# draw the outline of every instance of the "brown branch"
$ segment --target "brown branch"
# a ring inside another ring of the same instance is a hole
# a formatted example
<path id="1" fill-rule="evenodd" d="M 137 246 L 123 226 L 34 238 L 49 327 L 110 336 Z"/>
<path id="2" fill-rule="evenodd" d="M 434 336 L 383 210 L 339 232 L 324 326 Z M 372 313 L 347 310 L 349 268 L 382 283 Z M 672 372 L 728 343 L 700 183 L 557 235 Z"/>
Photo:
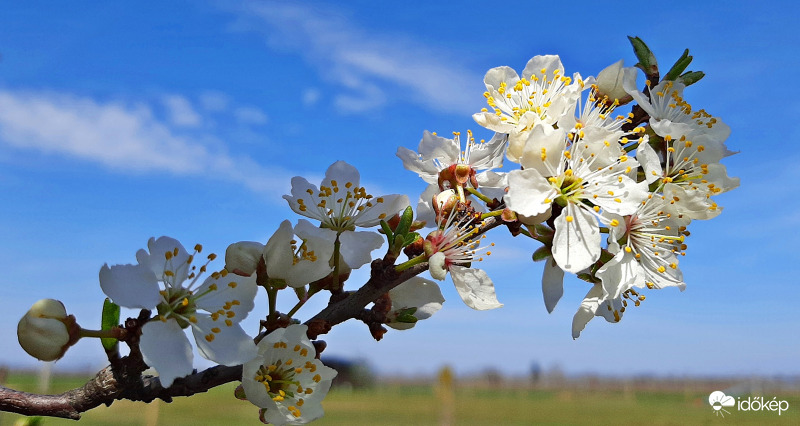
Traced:
<path id="1" fill-rule="evenodd" d="M 103 404 L 108 405 L 119 399 L 148 402 L 159 399 L 170 403 L 175 396 L 190 396 L 229 382 L 241 380 L 242 366 L 218 366 L 177 379 L 169 388 L 162 387 L 157 377 L 140 375 L 146 367 L 141 358 L 137 345 L 133 343 L 130 356 L 119 358 L 113 349 L 109 354 L 111 365 L 104 368 L 83 386 L 57 395 L 41 395 L 19 391 L 0 386 L 0 410 L 29 416 L 33 415 L 80 419 L 82 413 Z M 371 277 L 359 290 L 334 297 L 328 306 L 308 321 L 310 338 L 316 339 L 318 335 L 327 333 L 333 326 L 352 318 L 357 318 L 365 307 L 396 286 L 427 269 L 428 263 L 421 263 L 401 272 L 396 272 L 393 257 L 373 260 Z M 485 220 L 476 237 L 505 222 L 492 216 Z M 129 319 L 125 328 L 134 329 L 149 316 L 149 312 L 143 312 L 139 321 Z"/>
<path id="2" fill-rule="evenodd" d="M 206 391 L 220 385 L 241 379 L 242 366 L 227 367 L 223 366 L 216 366 L 180 379 L 176 379 L 174 384 L 168 388 L 163 388 L 157 377 L 146 376 L 132 382 L 128 376 L 117 377 L 112 367 L 108 365 L 82 387 L 68 391 L 58 395 L 41 395 L 18 391 L 0 386 L 0 410 L 26 415 L 35 415 L 57 417 L 79 420 L 82 413 L 103 404 L 110 405 L 117 399 L 150 402 L 157 398 L 169 402 L 176 396 L 188 396 Z"/>
<path id="3" fill-rule="evenodd" d="M 384 260 L 376 259 L 371 264 L 371 278 L 357 291 L 349 294 L 344 298 L 330 304 L 315 316 L 306 322 L 309 327 L 308 334 L 309 338 L 314 339 L 320 335 L 329 332 L 333 326 L 352 318 L 357 318 L 365 307 L 396 286 L 428 269 L 428 262 L 421 263 L 399 273 L 395 272 L 394 264 L 387 264 Z M 496 217 L 490 217 L 485 220 L 478 233 L 474 234 L 476 238 L 493 228 L 503 224 L 502 220 Z"/>

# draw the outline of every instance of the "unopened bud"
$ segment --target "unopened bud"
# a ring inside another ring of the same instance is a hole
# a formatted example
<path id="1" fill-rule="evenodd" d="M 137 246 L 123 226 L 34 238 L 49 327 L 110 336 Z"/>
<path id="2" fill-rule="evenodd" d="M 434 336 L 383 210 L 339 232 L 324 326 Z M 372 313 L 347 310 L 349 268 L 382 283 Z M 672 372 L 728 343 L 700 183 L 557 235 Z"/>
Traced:
<path id="1" fill-rule="evenodd" d="M 618 100 L 620 105 L 630 102 L 633 98 L 623 89 L 623 82 L 626 78 L 635 80 L 636 76 L 636 68 L 624 68 L 624 60 L 621 60 L 601 70 L 596 79 L 597 93 L 598 100 L 606 98 L 606 103 L 611 104 L 614 100 Z"/>
<path id="2" fill-rule="evenodd" d="M 451 189 L 442 192 L 433 197 L 432 204 L 437 218 L 443 217 L 447 217 L 450 213 L 458 204 L 459 198 L 455 190 Z"/>
<path id="3" fill-rule="evenodd" d="M 52 299 L 42 299 L 35 303 L 19 322 L 17 332 L 20 345 L 28 354 L 42 361 L 54 361 L 61 358 L 69 347 L 77 341 L 80 328 L 76 324 L 74 316 L 68 315 L 64 306 L 60 301 Z"/>
<path id="4" fill-rule="evenodd" d="M 446 260 L 446 256 L 441 252 L 437 252 L 428 258 L 430 275 L 435 279 L 440 281 L 445 279 L 447 273 Z"/>
<path id="5" fill-rule="evenodd" d="M 257 242 L 243 241 L 232 244 L 226 249 L 225 258 L 225 269 L 238 275 L 249 276 L 255 272 L 264 250 L 264 245 Z"/>

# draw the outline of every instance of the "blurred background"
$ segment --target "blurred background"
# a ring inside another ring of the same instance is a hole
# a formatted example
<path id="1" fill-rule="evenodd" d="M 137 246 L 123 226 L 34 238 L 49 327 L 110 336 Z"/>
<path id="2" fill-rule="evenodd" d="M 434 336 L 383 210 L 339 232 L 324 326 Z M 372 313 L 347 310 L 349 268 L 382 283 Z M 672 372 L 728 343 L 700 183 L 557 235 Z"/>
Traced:
<path id="1" fill-rule="evenodd" d="M 691 223 L 687 255 L 680 263 L 688 289 L 647 292 L 647 300 L 616 325 L 594 319 L 578 340 L 571 339 L 571 320 L 587 290 L 586 283 L 568 277 L 564 296 L 552 314 L 546 313 L 541 294 L 542 265 L 530 261 L 535 244 L 495 232 L 493 255 L 479 266 L 493 278 L 503 309 L 476 313 L 463 304 L 448 279 L 440 284 L 446 301 L 442 310 L 410 331 L 392 331 L 376 343 L 362 323 L 348 322 L 328 333 L 325 356 L 357 366 L 367 382 L 335 386 L 330 404 L 349 401 L 346 392 L 381 396 L 383 414 L 432 404 L 425 420 L 468 424 L 480 404 L 462 396 L 481 395 L 493 415 L 507 423 L 532 421 L 581 422 L 610 407 L 620 416 L 656 388 L 671 396 L 650 398 L 660 403 L 635 412 L 666 422 L 695 407 L 705 423 L 714 415 L 704 399 L 712 390 L 732 390 L 741 395 L 796 395 L 800 378 L 800 319 L 796 316 L 798 251 L 792 249 L 800 219 L 797 197 L 798 131 L 791 126 L 800 106 L 792 90 L 800 36 L 793 26 L 798 6 L 775 2 L 726 2 L 725 7 L 683 0 L 652 8 L 582 2 L 563 4 L 460 2 L 350 2 L 202 1 L 60 4 L 30 1 L 6 5 L 0 15 L 0 317 L 0 361 L 7 386 L 34 387 L 42 366 L 16 345 L 15 324 L 32 303 L 44 297 L 60 299 L 85 328 L 98 324 L 103 297 L 97 278 L 101 265 L 132 263 L 150 236 L 167 235 L 222 255 L 228 243 L 244 240 L 265 242 L 283 219 L 297 220 L 282 198 L 292 176 L 301 175 L 316 183 L 333 161 L 344 160 L 360 169 L 363 184 L 372 194 L 405 193 L 414 201 L 426 185 L 394 155 L 398 146 L 416 149 L 424 129 L 446 135 L 471 128 L 478 140 L 492 137 L 470 117 L 485 106 L 483 76 L 489 68 L 507 64 L 519 71 L 534 54 L 559 54 L 567 74 L 593 75 L 617 60 L 636 63 L 626 36 L 639 36 L 650 46 L 665 71 L 687 47 L 695 58 L 690 68 L 708 75 L 684 94 L 689 103 L 723 119 L 733 130 L 727 147 L 740 153 L 724 160 L 729 175 L 741 177 L 741 187 L 717 198 L 724 211 L 716 220 Z M 46 371 L 83 379 L 106 364 L 97 341 L 81 341 Z M 314 315 L 327 301 L 313 299 L 297 314 L 304 319 Z M 373 412 L 361 408 L 344 412 L 341 422 L 357 422 L 357 411 L 374 420 Z M 355 290 L 368 273 L 356 270 L 346 288 Z M 255 334 L 259 314 L 254 312 L 243 325 Z M 566 412 L 577 413 L 575 418 L 537 417 Z M 286 295 L 279 305 L 285 312 L 294 302 Z M 521 406 L 534 417 L 513 417 Z M 198 369 L 211 365 L 197 358 Z"/>

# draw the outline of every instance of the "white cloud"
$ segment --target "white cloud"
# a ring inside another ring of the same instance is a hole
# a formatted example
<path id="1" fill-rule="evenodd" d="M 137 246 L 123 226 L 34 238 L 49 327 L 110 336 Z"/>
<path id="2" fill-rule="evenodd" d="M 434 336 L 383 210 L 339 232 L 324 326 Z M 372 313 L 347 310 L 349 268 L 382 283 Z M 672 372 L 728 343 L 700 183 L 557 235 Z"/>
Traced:
<path id="1" fill-rule="evenodd" d="M 97 163 L 116 171 L 149 172 L 168 172 L 180 175 L 192 175 L 213 176 L 219 179 L 240 183 L 253 190 L 281 195 L 289 183 L 275 176 L 287 176 L 288 172 L 279 167 L 264 167 L 247 158 L 232 157 L 225 151 L 224 146 L 214 149 L 155 118 L 150 107 L 144 104 L 129 105 L 117 102 L 101 103 L 89 98 L 67 94 L 36 92 L 0 91 L 0 142 L 21 149 L 30 149 L 46 153 L 63 155 Z"/>
<path id="2" fill-rule="evenodd" d="M 258 108 L 252 107 L 237 107 L 233 112 L 236 119 L 240 124 L 249 124 L 262 125 L 268 123 L 268 118 L 266 114 Z"/>
<path id="3" fill-rule="evenodd" d="M 319 100 L 321 96 L 321 94 L 319 90 L 313 88 L 310 88 L 303 90 L 302 95 L 303 104 L 308 107 L 314 106 Z"/>
<path id="4" fill-rule="evenodd" d="M 482 106 L 482 76 L 457 68 L 442 59 L 448 56 L 447 52 L 435 51 L 421 43 L 406 37 L 368 32 L 335 12 L 288 2 L 271 1 L 259 2 L 245 0 L 237 10 L 241 19 L 235 27 L 240 30 L 255 31 L 264 35 L 271 47 L 292 49 L 304 54 L 306 59 L 317 68 L 322 77 L 339 85 L 342 91 L 334 96 L 334 103 L 346 112 L 358 112 L 382 106 L 390 99 L 405 97 L 432 110 L 470 115 Z"/>
<path id="5" fill-rule="evenodd" d="M 230 98 L 224 93 L 216 91 L 207 91 L 202 93 L 199 97 L 200 104 L 202 105 L 205 110 L 213 112 L 218 112 L 226 110 L 230 103 Z"/>
<path id="6" fill-rule="evenodd" d="M 200 116 L 193 108 L 190 102 L 182 96 L 178 95 L 168 95 L 163 97 L 163 101 L 173 125 L 184 127 L 196 127 L 200 125 L 202 121 Z"/>

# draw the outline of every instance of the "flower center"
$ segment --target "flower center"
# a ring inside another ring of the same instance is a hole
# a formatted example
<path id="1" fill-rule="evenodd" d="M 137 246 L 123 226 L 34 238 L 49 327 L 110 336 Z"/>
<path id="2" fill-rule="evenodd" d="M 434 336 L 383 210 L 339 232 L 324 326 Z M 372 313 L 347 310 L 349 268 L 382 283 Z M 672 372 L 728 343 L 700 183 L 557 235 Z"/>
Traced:
<path id="1" fill-rule="evenodd" d="M 311 203 L 316 199 L 320 200 L 315 205 L 321 218 L 325 218 L 322 222 L 321 227 L 331 229 L 338 232 L 355 230 L 355 222 L 358 217 L 376 205 L 384 202 L 384 198 L 367 194 L 363 187 L 356 186 L 351 182 L 347 182 L 341 188 L 336 180 L 331 180 L 330 186 L 321 185 L 319 191 L 316 195 L 312 189 L 308 189 L 307 193 L 311 196 Z M 301 211 L 306 211 L 309 207 L 304 199 L 298 198 L 297 202 Z M 380 219 L 385 218 L 385 214 L 381 214 Z"/>
<path id="2" fill-rule="evenodd" d="M 163 317 L 171 317 L 176 319 L 181 328 L 186 328 L 190 325 L 188 319 L 195 315 L 196 309 L 195 298 L 192 291 L 188 289 L 180 287 L 170 287 L 160 292 L 164 300 L 157 305 L 157 311 Z"/>

